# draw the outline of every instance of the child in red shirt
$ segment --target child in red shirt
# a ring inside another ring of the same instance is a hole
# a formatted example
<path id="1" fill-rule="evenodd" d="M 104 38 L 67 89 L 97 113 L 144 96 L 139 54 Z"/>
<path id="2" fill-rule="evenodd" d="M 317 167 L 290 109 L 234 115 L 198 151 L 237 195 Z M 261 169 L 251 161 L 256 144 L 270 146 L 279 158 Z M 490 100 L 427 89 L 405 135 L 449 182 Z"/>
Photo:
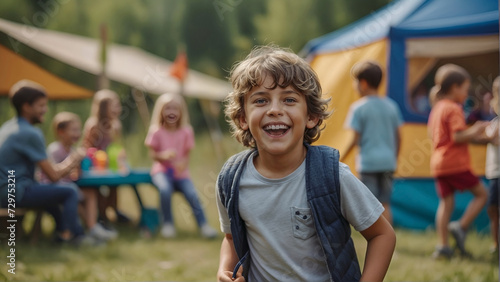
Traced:
<path id="1" fill-rule="evenodd" d="M 430 164 L 431 173 L 435 176 L 437 193 L 440 199 L 436 217 L 436 227 L 439 239 L 439 244 L 433 254 L 433 258 L 451 258 L 453 252 L 448 243 L 448 231 L 452 234 L 462 255 L 467 255 L 465 248 L 465 242 L 466 230 L 485 205 L 487 198 L 487 193 L 482 183 L 471 171 L 468 143 L 486 143 L 487 139 L 484 133 L 487 122 L 477 122 L 472 126 L 467 128 L 462 106 L 467 97 L 470 84 L 470 77 L 466 70 L 459 66 L 450 63 L 439 68 L 435 76 L 435 85 L 431 91 L 437 99 L 433 107 L 429 117 L 428 125 L 429 135 L 432 140 L 433 148 Z M 461 191 L 469 190 L 474 196 L 461 218 L 457 221 L 449 222 L 454 208 L 454 194 L 456 190 Z"/>

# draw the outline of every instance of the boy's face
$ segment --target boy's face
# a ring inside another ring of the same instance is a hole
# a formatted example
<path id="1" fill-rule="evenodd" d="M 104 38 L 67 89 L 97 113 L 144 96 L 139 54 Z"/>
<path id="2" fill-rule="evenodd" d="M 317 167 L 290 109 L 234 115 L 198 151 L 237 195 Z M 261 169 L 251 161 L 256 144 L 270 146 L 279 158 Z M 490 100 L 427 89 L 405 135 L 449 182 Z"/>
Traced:
<path id="1" fill-rule="evenodd" d="M 81 126 L 80 122 L 76 121 L 72 121 L 63 129 L 59 129 L 57 133 L 58 134 L 58 138 L 60 142 L 66 145 L 71 146 L 77 143 L 81 136 Z"/>
<path id="2" fill-rule="evenodd" d="M 307 110 L 307 102 L 305 96 L 289 86 L 285 88 L 276 87 L 275 89 L 270 89 L 274 82 L 271 77 L 267 76 L 261 84 L 252 88 L 244 97 L 244 114 L 240 119 L 240 124 L 243 130 L 250 130 L 253 137 L 259 150 L 259 154 L 266 153 L 273 155 L 280 155 L 292 152 L 295 149 L 302 149 L 305 129 L 315 127 L 319 119 L 309 117 Z"/>
<path id="3" fill-rule="evenodd" d="M 48 99 L 43 97 L 36 100 L 31 104 L 27 103 L 23 104 L 22 109 L 22 116 L 26 118 L 31 124 L 35 124 L 42 123 L 44 120 L 44 116 L 48 109 Z"/>

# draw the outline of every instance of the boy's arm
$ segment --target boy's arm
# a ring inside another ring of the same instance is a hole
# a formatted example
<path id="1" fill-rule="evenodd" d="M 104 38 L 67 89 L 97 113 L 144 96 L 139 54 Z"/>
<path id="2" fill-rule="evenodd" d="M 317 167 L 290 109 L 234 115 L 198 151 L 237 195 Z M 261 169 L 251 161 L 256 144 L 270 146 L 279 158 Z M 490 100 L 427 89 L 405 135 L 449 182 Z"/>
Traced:
<path id="1" fill-rule="evenodd" d="M 367 241 L 367 247 L 365 261 L 361 281 L 383 281 L 389 266 L 395 248 L 396 240 L 396 236 L 392 227 L 386 219 L 381 215 L 378 220 L 368 228 L 360 232 Z"/>
<path id="2" fill-rule="evenodd" d="M 354 130 L 351 131 L 354 133 L 354 137 L 352 138 L 350 143 L 348 145 L 347 149 L 342 154 L 340 158 L 340 161 L 343 162 L 351 150 L 358 144 L 359 144 L 360 137 L 360 133 Z"/>
<path id="3" fill-rule="evenodd" d="M 51 164 L 47 159 L 39 161 L 37 164 L 40 168 L 47 176 L 52 182 L 56 182 L 71 172 L 74 168 L 78 166 L 85 155 L 85 149 L 80 149 L 75 151 L 62 162 L 54 165 Z"/>
<path id="4" fill-rule="evenodd" d="M 235 281 L 239 282 L 246 281 L 242 275 L 242 266 L 238 272 L 236 279 L 233 280 L 232 277 L 234 268 L 238 262 L 238 257 L 236 252 L 234 246 L 231 234 L 226 234 L 222 242 L 221 246 L 219 267 L 217 275 L 217 280 L 223 282 Z"/>

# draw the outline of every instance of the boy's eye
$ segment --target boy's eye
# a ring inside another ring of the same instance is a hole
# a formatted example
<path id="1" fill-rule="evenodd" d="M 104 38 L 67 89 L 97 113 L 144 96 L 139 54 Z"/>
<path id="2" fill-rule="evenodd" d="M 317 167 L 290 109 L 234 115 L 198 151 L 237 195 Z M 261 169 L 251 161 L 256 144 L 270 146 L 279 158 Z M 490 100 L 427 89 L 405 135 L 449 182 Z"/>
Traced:
<path id="1" fill-rule="evenodd" d="M 257 104 L 263 104 L 267 101 L 265 99 L 261 98 L 254 100 L 254 103 Z"/>
<path id="2" fill-rule="evenodd" d="M 295 98 L 285 98 L 285 102 L 288 103 L 293 103 L 297 101 Z"/>

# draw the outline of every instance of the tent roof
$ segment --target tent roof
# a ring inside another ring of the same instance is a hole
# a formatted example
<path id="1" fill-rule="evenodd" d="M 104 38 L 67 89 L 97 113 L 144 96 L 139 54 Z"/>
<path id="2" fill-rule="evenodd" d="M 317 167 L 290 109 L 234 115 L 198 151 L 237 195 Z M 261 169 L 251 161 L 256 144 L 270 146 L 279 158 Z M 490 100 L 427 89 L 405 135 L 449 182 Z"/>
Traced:
<path id="1" fill-rule="evenodd" d="M 50 30 L 40 29 L 35 27 L 15 23 L 0 19 L 0 31 L 34 49 L 67 64 L 92 74 L 99 75 L 101 68 L 99 60 L 100 46 L 99 40 Z M 179 81 L 168 74 L 172 62 L 137 48 L 118 44 L 108 44 L 106 72 L 109 79 L 134 87 L 140 90 L 156 94 L 161 94 L 169 92 L 179 93 L 181 89 Z M 227 81 L 218 79 L 193 70 L 189 70 L 183 88 L 184 95 L 191 97 L 219 100 L 223 100 L 231 90 L 231 86 Z"/>
<path id="2" fill-rule="evenodd" d="M 23 79 L 28 79 L 37 82 L 44 86 L 50 99 L 73 99 L 92 98 L 93 92 L 64 80 L 61 78 L 54 75 L 28 60 L 20 56 L 9 49 L 0 45 L 0 68 L 0 95 L 7 95 L 14 84 Z"/>
<path id="3" fill-rule="evenodd" d="M 350 49 L 368 44 L 386 37 L 390 34 L 391 36 L 409 37 L 467 35 L 481 35 L 498 33 L 499 28 L 498 23 L 499 16 L 498 11 L 498 0 L 401 0 L 393 2 L 373 13 L 345 27 L 321 37 L 309 41 L 300 53 L 311 58 L 317 54 Z"/>
<path id="4" fill-rule="evenodd" d="M 386 37 L 389 33 L 390 27 L 400 22 L 425 1 L 423 0 L 401 0 L 399 1 L 394 1 L 375 12 L 365 17 L 342 28 L 308 42 L 301 52 L 309 56 L 313 56 L 317 54 L 342 50 L 350 49 L 368 44 Z"/>
<path id="5" fill-rule="evenodd" d="M 392 31 L 392 35 L 403 35 L 404 37 L 425 36 L 440 35 L 445 34 L 449 36 L 456 35 L 473 35 L 498 33 L 498 21 L 499 17 L 498 10 L 498 0 L 476 0 L 472 1 L 464 0 L 441 0 L 437 1 L 427 0 L 416 10 L 400 23 L 394 26 Z"/>

